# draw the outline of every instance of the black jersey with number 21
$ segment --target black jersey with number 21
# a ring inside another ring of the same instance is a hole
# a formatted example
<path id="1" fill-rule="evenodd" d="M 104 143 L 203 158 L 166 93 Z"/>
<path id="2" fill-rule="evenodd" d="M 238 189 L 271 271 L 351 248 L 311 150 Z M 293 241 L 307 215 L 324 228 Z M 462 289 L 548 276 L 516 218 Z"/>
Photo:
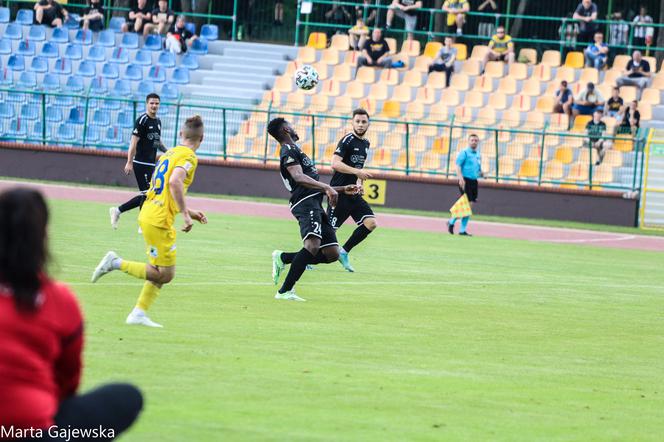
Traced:
<path id="1" fill-rule="evenodd" d="M 360 138 L 351 132 L 342 138 L 339 142 L 334 154 L 341 157 L 344 164 L 357 169 L 363 169 L 367 157 L 367 153 L 370 143 L 367 139 Z M 348 174 L 335 172 L 330 183 L 331 186 L 338 186 L 353 185 L 357 183 L 357 176 L 353 174 Z"/>
<path id="2" fill-rule="evenodd" d="M 301 185 L 297 184 L 288 171 L 288 167 L 298 164 L 301 166 L 304 174 L 319 182 L 319 175 L 313 162 L 296 144 L 282 144 L 280 152 L 280 173 L 285 186 L 291 193 L 290 206 L 292 207 L 304 199 L 313 195 L 320 194 L 320 190 L 308 188 Z"/>

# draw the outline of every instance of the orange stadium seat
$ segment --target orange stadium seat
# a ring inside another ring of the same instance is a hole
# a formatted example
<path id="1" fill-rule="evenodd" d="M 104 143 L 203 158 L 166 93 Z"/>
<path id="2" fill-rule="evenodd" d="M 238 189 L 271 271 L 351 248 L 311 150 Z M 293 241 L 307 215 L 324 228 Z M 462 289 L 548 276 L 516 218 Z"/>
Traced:
<path id="1" fill-rule="evenodd" d="M 616 70 L 609 70 L 605 72 L 604 77 L 602 83 L 611 87 L 617 86 L 616 85 L 616 79 L 622 75 L 622 71 Z"/>
<path id="2" fill-rule="evenodd" d="M 652 119 L 652 107 L 654 106 L 648 103 L 640 103 L 639 105 L 639 109 L 641 117 L 641 120 L 646 121 L 648 121 Z"/>
<path id="3" fill-rule="evenodd" d="M 517 174 L 519 178 L 538 178 L 539 176 L 540 163 L 538 159 L 529 158 L 524 160 L 521 164 L 519 168 L 518 174 Z"/>
<path id="4" fill-rule="evenodd" d="M 649 63 L 650 71 L 653 74 L 657 72 L 657 61 L 655 57 L 649 56 L 644 56 L 643 59 Z"/>
<path id="5" fill-rule="evenodd" d="M 484 97 L 483 93 L 474 91 L 470 91 L 465 94 L 464 102 L 464 106 L 472 108 L 478 108 L 484 106 Z"/>
<path id="6" fill-rule="evenodd" d="M 630 55 L 620 54 L 621 55 L 616 55 L 613 61 L 612 68 L 611 70 L 623 71 L 626 67 L 632 57 Z"/>
<path id="7" fill-rule="evenodd" d="M 304 92 L 299 91 L 293 92 L 288 94 L 285 105 L 284 106 L 287 110 L 292 111 L 298 111 L 304 109 L 306 101 Z"/>
<path id="8" fill-rule="evenodd" d="M 426 136 L 418 134 L 410 135 L 408 139 L 408 147 L 411 152 L 423 152 L 427 149 L 428 139 L 430 139 Z"/>
<path id="9" fill-rule="evenodd" d="M 417 101 L 412 101 L 407 104 L 405 118 L 409 121 L 420 120 L 424 118 L 424 105 Z"/>
<path id="10" fill-rule="evenodd" d="M 623 98 L 623 99 L 626 104 L 630 102 L 631 101 L 636 100 L 637 94 L 637 88 L 634 86 L 621 86 L 620 89 L 620 97 Z"/>
<path id="11" fill-rule="evenodd" d="M 420 41 L 413 39 L 411 40 L 404 40 L 401 48 L 401 52 L 411 57 L 416 57 L 420 55 L 421 50 Z"/>
<path id="12" fill-rule="evenodd" d="M 448 119 L 448 108 L 446 104 L 442 102 L 438 102 L 430 107 L 429 114 L 429 119 L 436 121 L 444 121 Z"/>
<path id="13" fill-rule="evenodd" d="M 386 167 L 391 166 L 392 162 L 392 151 L 382 148 L 376 149 L 372 158 L 370 162 L 371 166 L 380 167 Z"/>
<path id="14" fill-rule="evenodd" d="M 450 147 L 450 142 L 448 137 L 444 136 L 439 136 L 434 139 L 432 147 L 432 152 L 440 155 L 444 154 L 448 154 Z"/>
<path id="15" fill-rule="evenodd" d="M 622 152 L 633 152 L 633 141 L 630 135 L 618 135 L 615 140 L 613 146 L 615 150 Z"/>
<path id="16" fill-rule="evenodd" d="M 543 63 L 534 67 L 532 75 L 532 78 L 536 78 L 542 82 L 546 82 L 550 81 L 552 77 L 552 73 L 551 66 Z"/>
<path id="17" fill-rule="evenodd" d="M 579 82 L 585 84 L 591 82 L 595 84 L 599 84 L 599 73 L 597 69 L 593 68 L 583 68 L 580 77 Z"/>
<path id="18" fill-rule="evenodd" d="M 534 78 L 530 78 L 523 82 L 523 86 L 522 93 L 525 95 L 538 97 L 542 95 L 541 89 L 542 91 L 541 83 L 538 79 Z"/>
<path id="19" fill-rule="evenodd" d="M 376 100 L 370 97 L 368 97 L 361 100 L 360 99 L 359 105 L 360 107 L 365 109 L 370 115 L 375 113 L 377 109 L 376 108 Z M 373 125 L 374 129 L 378 127 L 378 126 L 375 121 Z"/>
<path id="20" fill-rule="evenodd" d="M 362 99 L 365 95 L 365 84 L 357 80 L 353 80 L 347 84 L 345 94 L 347 96 L 354 99 Z"/>
<path id="21" fill-rule="evenodd" d="M 376 79 L 376 71 L 373 67 L 363 66 L 358 69 L 355 77 L 355 81 L 359 81 L 359 82 L 367 84 L 371 84 L 375 83 Z"/>
<path id="22" fill-rule="evenodd" d="M 645 104 L 656 105 L 660 104 L 660 90 L 653 88 L 646 88 L 643 92 L 639 104 Z"/>
<path id="23" fill-rule="evenodd" d="M 353 108 L 353 102 L 351 98 L 346 96 L 342 96 L 340 97 L 336 97 L 334 101 L 334 105 L 332 108 L 333 112 L 343 115 L 350 114 Z"/>
<path id="24" fill-rule="evenodd" d="M 584 67 L 584 56 L 583 52 L 574 51 L 568 52 L 565 58 L 565 62 L 564 66 L 574 69 L 580 69 Z"/>
<path id="25" fill-rule="evenodd" d="M 340 63 L 339 51 L 333 48 L 331 48 L 322 50 L 321 61 L 328 65 L 336 65 Z"/>
<path id="26" fill-rule="evenodd" d="M 608 164 L 614 167 L 621 167 L 623 164 L 623 153 L 618 150 L 610 149 L 606 151 L 604 159 L 602 164 Z"/>
<path id="27" fill-rule="evenodd" d="M 261 109 L 266 109 L 270 107 L 276 108 L 281 105 L 281 94 L 273 90 L 269 90 L 271 91 L 267 91 L 263 94 L 263 98 L 259 107 Z"/>
<path id="28" fill-rule="evenodd" d="M 523 94 L 520 94 L 513 97 L 512 104 L 512 108 L 521 112 L 525 112 L 531 110 L 531 97 Z"/>
<path id="29" fill-rule="evenodd" d="M 528 66 L 523 63 L 512 63 L 509 67 L 509 76 L 517 80 L 525 80 L 528 76 Z"/>
<path id="30" fill-rule="evenodd" d="M 523 127 L 530 129 L 537 130 L 543 130 L 545 123 L 545 117 L 543 113 L 538 111 L 532 111 L 527 113 L 526 119 Z"/>
<path id="31" fill-rule="evenodd" d="M 379 81 L 385 85 L 394 86 L 399 83 L 399 72 L 395 69 L 382 69 Z"/>
<path id="32" fill-rule="evenodd" d="M 576 162 L 570 166 L 569 173 L 565 179 L 566 181 L 581 182 L 587 182 L 589 177 L 589 167 L 588 163 Z"/>
<path id="33" fill-rule="evenodd" d="M 332 78 L 339 82 L 347 82 L 352 80 L 352 69 L 350 65 L 346 64 L 342 64 L 334 67 Z"/>
<path id="34" fill-rule="evenodd" d="M 557 69 L 556 73 L 555 82 L 559 83 L 564 80 L 572 84 L 575 80 L 576 74 L 576 69 L 568 66 L 564 66 Z"/>
<path id="35" fill-rule="evenodd" d="M 304 64 L 313 64 L 316 60 L 316 50 L 312 47 L 306 46 L 302 47 L 298 50 L 297 61 Z"/>
<path id="36" fill-rule="evenodd" d="M 443 46 L 443 44 L 439 42 L 434 41 L 430 41 L 426 43 L 423 55 L 428 57 L 432 59 L 435 59 L 439 51 Z"/>
<path id="37" fill-rule="evenodd" d="M 502 116 L 501 123 L 504 127 L 513 128 L 518 128 L 521 124 L 521 119 L 520 110 L 512 108 L 504 111 Z M 507 137 L 505 140 L 511 139 L 511 134 L 505 133 L 501 134 Z"/>
<path id="38" fill-rule="evenodd" d="M 469 77 L 462 73 L 454 74 L 451 79 L 450 83 L 450 87 L 458 91 L 468 91 L 470 88 L 470 84 Z"/>
<path id="39" fill-rule="evenodd" d="M 349 50 L 350 45 L 349 40 L 349 36 L 346 34 L 336 34 L 332 36 L 331 41 L 330 48 L 333 48 L 339 51 L 345 51 Z"/>
<path id="40" fill-rule="evenodd" d="M 388 45 L 389 49 L 389 54 L 396 54 L 397 52 L 397 42 L 395 38 L 388 38 L 390 37 L 384 39 Z"/>
<path id="41" fill-rule="evenodd" d="M 458 106 L 460 103 L 460 99 L 458 91 L 454 89 L 448 88 L 442 91 L 441 95 L 440 102 L 445 103 L 446 106 Z"/>
<path id="42" fill-rule="evenodd" d="M 550 129 L 556 131 L 567 131 L 569 127 L 569 118 L 567 114 L 560 113 L 556 113 L 551 115 L 549 123 L 550 123 Z"/>
<path id="43" fill-rule="evenodd" d="M 554 100 L 553 96 L 546 95 L 540 97 L 537 99 L 536 108 L 538 111 L 546 113 L 552 113 L 554 105 Z"/>
<path id="44" fill-rule="evenodd" d="M 479 76 L 481 72 L 481 62 L 475 59 L 469 59 L 464 62 L 462 66 L 461 72 L 469 76 Z M 492 62 L 495 63 L 497 62 Z"/>
<path id="45" fill-rule="evenodd" d="M 493 92 L 493 79 L 489 78 L 484 75 L 475 78 L 474 85 L 472 90 L 479 92 L 488 93 Z"/>
<path id="46" fill-rule="evenodd" d="M 598 161 L 599 157 L 597 150 L 593 149 L 589 149 L 589 146 L 585 146 L 580 149 L 579 153 L 578 162 L 582 163 L 587 164 L 591 162 L 589 157 L 592 156 L 592 164 L 594 164 Z"/>
<path id="47" fill-rule="evenodd" d="M 409 152 L 407 156 L 406 151 L 401 151 L 397 159 L 396 166 L 397 169 L 407 169 L 405 168 L 411 169 L 416 168 L 417 164 L 417 156 L 415 152 Z"/>
<path id="48" fill-rule="evenodd" d="M 502 78 L 504 75 L 505 63 L 501 61 L 489 61 L 486 65 L 484 75 L 485 75 L 491 78 Z M 479 68 L 477 74 L 472 74 L 469 72 L 465 72 L 471 75 L 479 75 Z M 466 65 L 470 63 L 470 61 L 464 65 L 464 70 Z"/>
<path id="49" fill-rule="evenodd" d="M 556 149 L 554 156 L 555 160 L 556 160 L 563 164 L 569 164 L 573 162 L 574 158 L 574 152 L 572 148 L 568 146 L 561 146 Z"/>
<path id="50" fill-rule="evenodd" d="M 311 97 L 310 110 L 315 113 L 326 113 L 329 108 L 329 97 L 325 95 L 321 94 L 317 94 Z"/>
<path id="51" fill-rule="evenodd" d="M 403 80 L 402 84 L 412 87 L 418 87 L 422 86 L 422 73 L 421 73 L 414 69 L 413 69 L 406 72 Z"/>
<path id="52" fill-rule="evenodd" d="M 434 90 L 441 89 L 445 88 L 446 84 L 446 73 L 442 72 L 433 72 L 428 75 L 426 85 L 429 88 Z"/>
<path id="53" fill-rule="evenodd" d="M 380 83 L 376 83 L 371 85 L 368 96 L 376 100 L 387 100 L 388 96 L 388 88 L 386 84 Z"/>
<path id="54" fill-rule="evenodd" d="M 380 116 L 384 118 L 393 119 L 399 118 L 401 115 L 401 103 L 397 101 L 391 100 L 386 100 L 383 104 L 382 110 Z"/>
<path id="55" fill-rule="evenodd" d="M 412 100 L 412 89 L 409 85 L 402 84 L 394 87 L 391 99 L 400 102 L 407 103 Z"/>
<path id="56" fill-rule="evenodd" d="M 604 98 L 607 99 L 612 95 L 612 91 L 613 87 L 606 84 L 601 84 L 597 86 L 597 89 Z M 582 84 L 578 83 L 575 85 L 577 89 L 581 89 L 580 88 Z"/>
<path id="57" fill-rule="evenodd" d="M 504 110 L 507 106 L 507 100 L 505 94 L 497 92 L 490 95 L 488 105 L 495 110 Z"/>
<path id="58" fill-rule="evenodd" d="M 427 73 L 428 71 L 429 66 L 432 64 L 433 60 L 426 56 L 422 55 L 415 58 L 415 62 L 413 68 L 413 70 L 415 70 L 422 73 Z"/>
<path id="59" fill-rule="evenodd" d="M 574 132 L 585 132 L 586 130 L 586 126 L 589 121 L 592 120 L 592 116 L 588 115 L 579 115 L 575 117 L 572 129 L 570 129 Z"/>
<path id="60" fill-rule="evenodd" d="M 275 82 L 273 88 L 275 91 L 288 93 L 292 91 L 294 85 L 293 81 L 293 77 L 284 75 L 275 78 Z"/>
<path id="61" fill-rule="evenodd" d="M 605 163 L 603 163 L 593 170 L 593 174 L 592 181 L 593 185 L 596 184 L 605 184 L 610 183 L 614 181 L 613 176 L 613 167 Z"/>
<path id="62" fill-rule="evenodd" d="M 472 122 L 473 113 L 471 108 L 464 106 L 456 106 L 454 112 L 455 122 L 466 124 Z"/>
<path id="63" fill-rule="evenodd" d="M 286 67 L 285 71 L 283 75 L 293 76 L 298 69 L 304 65 L 296 60 L 294 61 L 289 61 Z"/>
<path id="64" fill-rule="evenodd" d="M 559 67 L 561 64 L 561 55 L 559 51 L 555 50 L 546 50 L 543 54 L 541 64 L 546 65 L 550 67 Z"/>
<path id="65" fill-rule="evenodd" d="M 321 32 L 314 32 L 309 35 L 307 46 L 316 49 L 321 50 L 327 48 L 327 37 L 325 33 Z"/>
<path id="66" fill-rule="evenodd" d="M 507 95 L 512 95 L 516 94 L 517 90 L 517 81 L 513 78 L 508 76 L 501 79 L 500 80 L 497 91 Z"/>
<path id="67" fill-rule="evenodd" d="M 510 177 L 514 176 L 514 162 L 513 158 L 505 156 L 499 157 L 498 164 L 499 171 L 498 175 L 501 177 Z"/>
<path id="68" fill-rule="evenodd" d="M 479 111 L 476 119 L 476 123 L 480 125 L 490 127 L 496 124 L 496 113 L 494 109 L 490 107 L 482 107 Z"/>
<path id="69" fill-rule="evenodd" d="M 435 91 L 427 87 L 419 87 L 417 90 L 416 100 L 424 104 L 433 104 L 435 101 L 436 95 Z"/>
<path id="70" fill-rule="evenodd" d="M 465 44 L 461 43 L 454 43 L 452 46 L 457 49 L 457 55 L 456 59 L 459 61 L 465 61 L 467 58 L 467 47 Z"/>
<path id="71" fill-rule="evenodd" d="M 563 164 L 559 161 L 554 159 L 547 162 L 542 175 L 543 180 L 550 181 L 558 181 L 562 179 L 564 174 L 564 169 Z"/>
<path id="72" fill-rule="evenodd" d="M 433 152 L 426 152 L 422 158 L 421 169 L 431 171 L 442 171 L 442 159 L 441 155 Z"/>
<path id="73" fill-rule="evenodd" d="M 358 63 L 359 55 L 360 57 L 360 52 L 356 51 L 349 51 L 345 53 L 344 62 L 344 64 L 355 67 Z"/>
<path id="74" fill-rule="evenodd" d="M 523 63 L 531 65 L 536 65 L 538 56 L 536 49 L 528 48 L 522 48 L 519 52 L 517 60 Z"/>
<path id="75" fill-rule="evenodd" d="M 488 46 L 481 45 L 477 45 L 473 47 L 473 48 L 470 59 L 472 60 L 483 61 L 485 55 L 488 51 L 489 50 Z"/>
<path id="76" fill-rule="evenodd" d="M 340 95 L 340 82 L 334 79 L 328 79 L 323 82 L 320 89 L 320 93 L 328 96 L 335 97 Z"/>

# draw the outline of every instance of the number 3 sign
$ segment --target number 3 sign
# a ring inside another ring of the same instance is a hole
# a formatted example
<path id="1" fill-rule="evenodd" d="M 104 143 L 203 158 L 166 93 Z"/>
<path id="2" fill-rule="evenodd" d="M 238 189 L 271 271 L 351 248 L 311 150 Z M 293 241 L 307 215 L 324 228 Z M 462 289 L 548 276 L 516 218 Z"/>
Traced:
<path id="1" fill-rule="evenodd" d="M 369 179 L 364 181 L 363 185 L 364 187 L 364 199 L 371 204 L 380 205 L 385 205 L 386 189 L 386 180 L 375 180 Z"/>

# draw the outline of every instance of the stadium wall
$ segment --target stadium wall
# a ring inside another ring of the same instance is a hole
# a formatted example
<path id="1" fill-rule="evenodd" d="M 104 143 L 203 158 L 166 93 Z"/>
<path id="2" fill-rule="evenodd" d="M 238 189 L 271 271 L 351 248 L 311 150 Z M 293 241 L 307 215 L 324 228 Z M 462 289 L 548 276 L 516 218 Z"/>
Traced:
<path id="1" fill-rule="evenodd" d="M 483 181 L 480 185 L 480 196 L 474 209 L 477 214 L 573 221 L 626 226 L 636 226 L 639 199 L 625 197 L 621 192 L 558 189 L 519 185 L 494 183 Z M 134 176 L 126 176 L 122 173 L 127 153 L 96 150 L 10 143 L 1 143 L 0 148 L 0 176 L 33 179 L 120 186 L 136 189 Z M 288 194 L 278 175 L 278 166 L 273 164 L 263 165 L 245 162 L 201 159 L 192 191 L 203 193 L 283 198 L 285 204 Z M 385 207 L 436 211 L 447 211 L 459 196 L 456 181 L 439 178 L 414 176 L 407 177 L 384 174 L 374 177 L 379 180 L 384 180 Z M 330 169 L 321 169 L 321 174 L 329 183 Z"/>

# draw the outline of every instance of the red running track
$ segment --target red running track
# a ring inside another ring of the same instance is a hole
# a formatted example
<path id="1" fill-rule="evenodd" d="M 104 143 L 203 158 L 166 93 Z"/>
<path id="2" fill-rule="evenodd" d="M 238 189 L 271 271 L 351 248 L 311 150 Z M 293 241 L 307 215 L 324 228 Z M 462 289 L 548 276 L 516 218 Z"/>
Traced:
<path id="1" fill-rule="evenodd" d="M 603 247 L 655 251 L 664 251 L 664 237 L 648 236 L 625 233 L 615 233 L 585 230 L 535 226 L 489 222 L 473 221 L 471 225 L 473 234 L 479 236 L 547 242 L 590 245 Z M 116 205 L 130 198 L 137 193 L 131 191 L 102 188 L 78 187 L 67 185 L 48 184 L 8 181 L 0 181 L 0 190 L 16 186 L 25 186 L 40 189 L 48 198 L 107 203 L 111 205 Z M 192 207 L 209 212 L 238 215 L 285 219 L 292 219 L 285 199 L 283 204 L 278 204 L 196 197 L 189 197 Z M 380 213 L 378 217 L 379 226 L 385 227 L 447 234 L 445 220 L 431 217 L 388 214 Z"/>

